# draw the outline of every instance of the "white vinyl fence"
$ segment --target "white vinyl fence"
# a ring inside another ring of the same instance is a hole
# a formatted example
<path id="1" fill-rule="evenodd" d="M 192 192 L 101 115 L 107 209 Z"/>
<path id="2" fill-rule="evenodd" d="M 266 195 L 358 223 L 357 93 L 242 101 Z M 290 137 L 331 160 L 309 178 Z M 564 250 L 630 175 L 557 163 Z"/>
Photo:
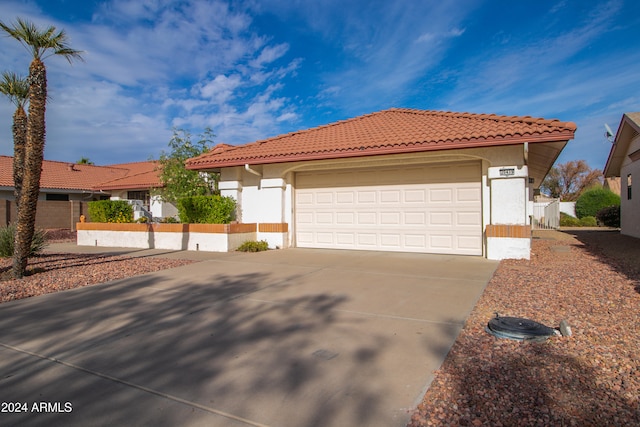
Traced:
<path id="1" fill-rule="evenodd" d="M 534 229 L 558 229 L 560 225 L 560 202 L 558 198 L 550 202 L 535 202 L 533 208 L 533 212 L 532 225 Z"/>

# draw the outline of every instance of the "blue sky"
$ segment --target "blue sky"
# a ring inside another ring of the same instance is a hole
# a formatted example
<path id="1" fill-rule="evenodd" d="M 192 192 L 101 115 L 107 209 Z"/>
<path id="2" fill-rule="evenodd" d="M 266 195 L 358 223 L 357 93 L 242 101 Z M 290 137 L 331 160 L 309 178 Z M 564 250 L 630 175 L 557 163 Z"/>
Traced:
<path id="1" fill-rule="evenodd" d="M 50 101 L 47 107 L 47 141 L 45 159 L 73 162 L 84 156 L 99 164 L 147 160 L 165 150 L 174 127 L 190 130 L 196 136 L 207 126 L 214 130 L 216 143 L 240 144 L 393 107 L 543 117 L 576 122 L 578 130 L 558 161 L 584 159 L 594 168 L 603 168 L 611 145 L 604 136 L 604 122 L 616 130 L 623 112 L 640 111 L 640 3 L 636 0 L 479 1 L 275 0 L 218 1 L 214 0 L 3 0 L 0 4 L 0 19 L 7 24 L 20 17 L 67 31 L 72 47 L 84 51 L 85 62 L 67 63 L 63 58 L 47 58 Z M 0 61 L 3 70 L 28 73 L 29 53 L 13 39 L 1 36 Z M 0 101 L 0 154 L 12 155 L 11 122 L 14 106 L 5 100 Z"/>

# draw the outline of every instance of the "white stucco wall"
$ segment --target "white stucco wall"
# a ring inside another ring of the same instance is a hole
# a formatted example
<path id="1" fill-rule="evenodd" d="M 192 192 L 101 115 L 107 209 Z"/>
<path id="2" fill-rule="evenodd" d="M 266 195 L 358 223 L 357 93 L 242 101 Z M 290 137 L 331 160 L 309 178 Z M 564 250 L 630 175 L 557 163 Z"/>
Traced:
<path id="1" fill-rule="evenodd" d="M 530 259 L 531 239 L 515 238 L 507 238 L 487 237 L 487 258 L 492 260 L 513 259 Z"/>
<path id="2" fill-rule="evenodd" d="M 640 150 L 640 136 L 636 136 L 631 143 L 621 169 L 621 233 L 627 235 L 640 238 L 640 160 L 633 161 L 627 156 L 630 154 Z M 631 199 L 628 198 L 628 175 L 631 175 L 632 185 L 632 190 Z"/>
<path id="3" fill-rule="evenodd" d="M 77 244 L 81 246 L 121 247 L 134 248 L 150 248 L 149 232 L 127 231 L 120 231 L 116 232 L 104 230 L 77 230 Z"/>
<path id="4" fill-rule="evenodd" d="M 505 166 L 491 167 L 488 170 L 488 178 L 490 179 L 491 203 L 491 224 L 526 225 L 528 222 L 529 207 L 527 182 L 528 176 L 528 168 L 525 166 L 503 165 Z"/>

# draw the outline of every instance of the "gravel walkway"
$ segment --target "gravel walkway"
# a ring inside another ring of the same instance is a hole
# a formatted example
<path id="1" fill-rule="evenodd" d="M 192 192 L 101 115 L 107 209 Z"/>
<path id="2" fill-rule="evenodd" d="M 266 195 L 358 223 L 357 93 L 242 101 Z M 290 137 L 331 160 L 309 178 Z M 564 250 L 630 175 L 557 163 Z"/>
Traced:
<path id="1" fill-rule="evenodd" d="M 472 313 L 418 408 L 413 415 L 409 426 L 625 426 L 640 426 L 640 240 L 624 236 L 615 231 L 572 231 L 540 233 L 533 239 L 532 260 L 503 260 Z M 572 337 L 554 337 L 543 343 L 522 342 L 496 338 L 485 332 L 485 326 L 496 312 L 503 316 L 525 317 L 556 328 L 563 318 L 572 326 Z"/>

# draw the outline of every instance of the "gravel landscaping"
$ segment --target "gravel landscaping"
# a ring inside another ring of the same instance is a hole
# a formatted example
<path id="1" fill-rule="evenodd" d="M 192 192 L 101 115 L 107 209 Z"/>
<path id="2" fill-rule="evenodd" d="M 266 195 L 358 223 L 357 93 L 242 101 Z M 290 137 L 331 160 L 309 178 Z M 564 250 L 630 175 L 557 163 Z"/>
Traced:
<path id="1" fill-rule="evenodd" d="M 151 257 L 141 257 L 53 253 L 45 252 L 29 260 L 26 276 L 20 280 L 15 280 L 10 277 L 12 261 L 10 258 L 0 258 L 0 303 L 70 289 L 86 286 L 123 278 L 176 267 L 192 263 L 194 261 L 155 258 Z M 75 234 L 67 230 L 50 230 L 47 236 L 49 242 L 60 242 L 75 241 Z"/>
<path id="2" fill-rule="evenodd" d="M 640 265 L 640 240 L 620 235 L 617 231 L 569 230 L 565 232 L 536 232 L 531 260 L 506 260 L 502 262 L 470 316 L 441 368 L 435 372 L 435 377 L 422 402 L 412 416 L 409 426 L 612 426 L 640 425 Z M 485 331 L 486 324 L 497 312 L 502 316 L 525 317 L 555 328 L 565 318 L 571 326 L 573 335 L 569 337 L 554 337 L 543 343 L 524 342 L 496 338 Z"/>

